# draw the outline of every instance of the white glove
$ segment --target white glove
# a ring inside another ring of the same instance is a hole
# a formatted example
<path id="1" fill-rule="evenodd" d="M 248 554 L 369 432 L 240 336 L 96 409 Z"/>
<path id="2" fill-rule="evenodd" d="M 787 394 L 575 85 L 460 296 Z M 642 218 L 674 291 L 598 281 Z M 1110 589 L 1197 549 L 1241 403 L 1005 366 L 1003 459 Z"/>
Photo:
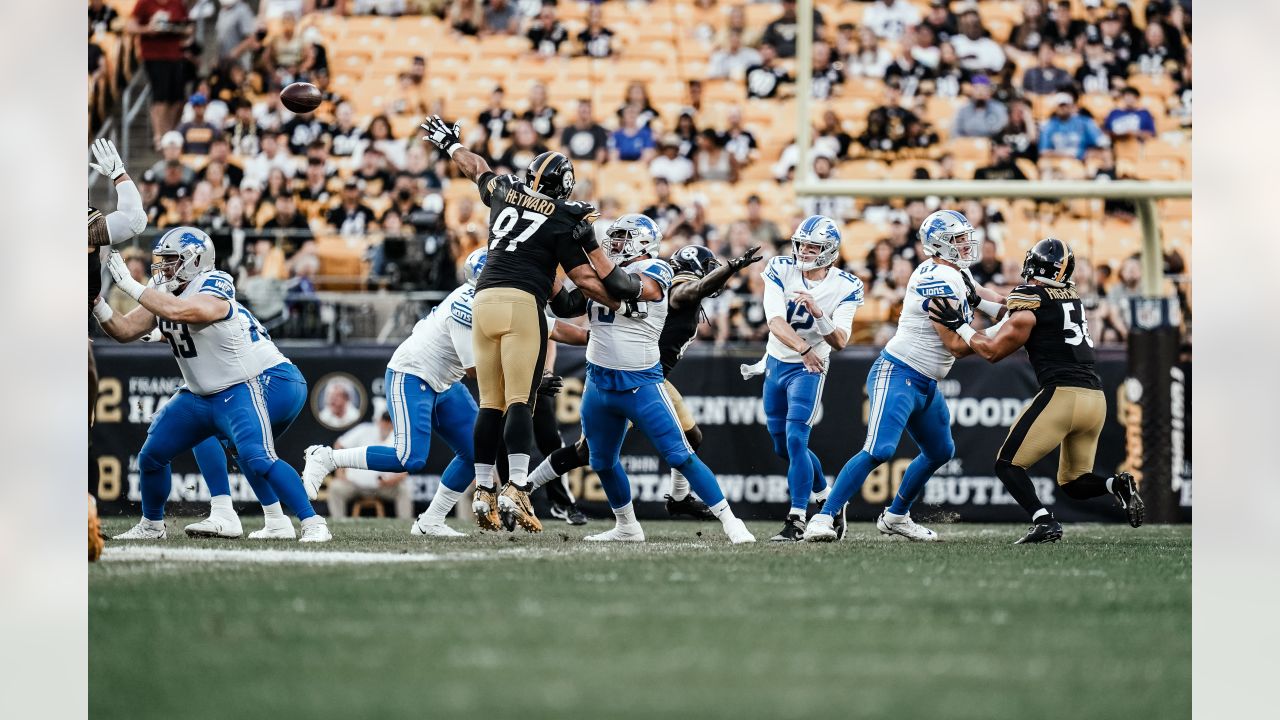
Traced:
<path id="1" fill-rule="evenodd" d="M 107 266 L 116 286 L 136 300 L 141 296 L 146 287 L 133 278 L 123 258 L 119 252 L 113 250 L 109 255 Z"/>
<path id="2" fill-rule="evenodd" d="M 126 172 L 125 166 L 115 146 L 109 139 L 99 138 L 91 146 L 95 159 L 99 162 L 90 164 L 97 172 L 114 180 Z"/>
<path id="3" fill-rule="evenodd" d="M 158 327 L 152 329 L 149 333 L 140 337 L 139 340 L 143 342 L 158 342 L 164 339 Z"/>

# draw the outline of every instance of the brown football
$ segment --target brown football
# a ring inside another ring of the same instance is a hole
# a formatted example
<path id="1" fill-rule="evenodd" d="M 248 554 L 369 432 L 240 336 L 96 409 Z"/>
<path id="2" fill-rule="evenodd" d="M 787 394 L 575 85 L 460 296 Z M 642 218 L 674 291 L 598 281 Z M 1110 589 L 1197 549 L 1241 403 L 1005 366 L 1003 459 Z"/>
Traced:
<path id="1" fill-rule="evenodd" d="M 322 94 L 315 85 L 304 82 L 295 82 L 284 88 L 280 93 L 281 102 L 289 111 L 300 114 L 308 113 L 316 109 L 322 103 Z"/>

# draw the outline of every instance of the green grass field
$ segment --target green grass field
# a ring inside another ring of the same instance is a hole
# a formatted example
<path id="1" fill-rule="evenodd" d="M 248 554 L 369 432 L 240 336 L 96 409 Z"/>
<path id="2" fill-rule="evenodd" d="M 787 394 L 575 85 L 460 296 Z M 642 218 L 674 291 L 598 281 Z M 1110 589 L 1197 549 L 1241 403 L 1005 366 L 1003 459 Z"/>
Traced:
<path id="1" fill-rule="evenodd" d="M 947 542 L 927 545 L 884 539 L 868 524 L 855 525 L 844 543 L 729 547 L 715 524 L 646 522 L 647 545 L 601 547 L 580 542 L 583 530 L 556 523 L 540 536 L 517 534 L 425 541 L 407 536 L 407 521 L 355 520 L 334 525 L 335 542 L 320 546 L 242 541 L 189 541 L 176 520 L 168 541 L 128 545 L 109 541 L 107 558 L 89 568 L 90 714 L 93 718 L 271 719 L 310 718 L 799 718 L 812 717 L 975 718 L 1175 718 L 1191 716 L 1191 527 L 1068 526 L 1066 540 L 1054 546 L 1011 546 L 1022 525 L 937 525 Z M 379 562 L 300 562 L 289 553 L 376 552 Z M 109 535 L 130 527 L 133 518 L 105 522 Z M 777 530 L 773 523 L 750 524 L 761 540 Z M 199 547 L 248 554 L 201 558 Z M 260 520 L 248 519 L 244 531 L 260 528 Z"/>

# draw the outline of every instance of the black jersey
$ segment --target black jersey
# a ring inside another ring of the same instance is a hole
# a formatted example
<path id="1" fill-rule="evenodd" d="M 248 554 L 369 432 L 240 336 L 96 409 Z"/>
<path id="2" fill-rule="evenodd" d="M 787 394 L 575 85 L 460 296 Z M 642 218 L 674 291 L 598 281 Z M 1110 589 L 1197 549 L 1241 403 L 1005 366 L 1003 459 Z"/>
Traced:
<path id="1" fill-rule="evenodd" d="M 485 172 L 478 180 L 481 200 L 490 208 L 488 257 L 476 284 L 477 292 L 489 288 L 507 287 L 521 289 L 535 296 L 541 305 L 548 300 L 558 264 L 567 271 L 588 262 L 586 254 L 573 239 L 572 230 L 583 220 L 594 221 L 599 215 L 592 205 L 583 202 L 554 199 L 534 191 L 517 176 Z"/>
<path id="2" fill-rule="evenodd" d="M 1016 287 L 1008 296 L 1006 303 L 1010 312 L 1027 311 L 1034 313 L 1036 322 L 1025 345 L 1038 381 L 1041 387 L 1065 386 L 1101 389 L 1101 381 L 1094 368 L 1096 357 L 1092 340 L 1089 334 L 1083 303 L 1074 287 L 1056 288 L 1033 284 Z"/>
<path id="3" fill-rule="evenodd" d="M 664 377 L 668 376 L 687 348 L 695 338 L 701 317 L 701 302 L 692 303 L 688 307 L 672 308 L 668 299 L 668 313 L 659 340 L 660 361 Z M 694 274 L 686 272 L 674 276 L 668 294 L 681 284 L 698 279 Z"/>

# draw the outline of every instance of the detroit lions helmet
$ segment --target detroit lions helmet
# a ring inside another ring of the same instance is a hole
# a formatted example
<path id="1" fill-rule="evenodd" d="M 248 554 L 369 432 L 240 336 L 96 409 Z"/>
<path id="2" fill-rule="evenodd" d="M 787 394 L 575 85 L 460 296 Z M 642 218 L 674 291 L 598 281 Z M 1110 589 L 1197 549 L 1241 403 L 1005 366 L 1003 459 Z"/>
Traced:
<path id="1" fill-rule="evenodd" d="M 463 271 L 464 279 L 467 284 L 474 287 L 487 261 L 487 247 L 482 246 L 469 254 L 464 262 Z"/>
<path id="2" fill-rule="evenodd" d="M 805 271 L 817 269 L 831 265 L 838 255 L 841 243 L 841 234 L 835 222 L 826 216 L 814 215 L 803 220 L 792 235 L 793 256 L 799 269 Z M 806 246 L 815 246 L 816 250 L 806 250 Z"/>
<path id="3" fill-rule="evenodd" d="M 976 238 L 974 229 L 962 213 L 951 210 L 941 210 L 931 213 L 922 223 L 918 232 L 918 238 L 927 254 L 951 262 L 961 268 L 966 268 L 980 260 L 982 245 Z"/>
<path id="4" fill-rule="evenodd" d="M 629 213 L 620 217 L 611 224 L 606 232 L 605 251 L 609 258 L 620 265 L 644 255 L 657 256 L 662 238 L 662 233 L 653 220 L 643 214 Z"/>
<path id="5" fill-rule="evenodd" d="M 158 288 L 168 292 L 176 292 L 200 274 L 215 269 L 215 251 L 213 242 L 205 232 L 195 227 L 181 226 L 166 231 L 156 243 L 152 254 L 157 258 L 151 266 L 152 282 Z"/>

